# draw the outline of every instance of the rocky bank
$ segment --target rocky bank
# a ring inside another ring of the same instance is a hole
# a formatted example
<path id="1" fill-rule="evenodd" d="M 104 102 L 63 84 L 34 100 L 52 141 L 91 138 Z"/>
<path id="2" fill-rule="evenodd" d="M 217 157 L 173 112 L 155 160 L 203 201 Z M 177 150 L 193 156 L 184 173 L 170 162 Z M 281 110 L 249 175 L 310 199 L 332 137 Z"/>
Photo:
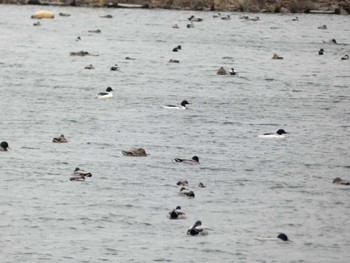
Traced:
<path id="1" fill-rule="evenodd" d="M 350 0 L 296 0 L 0 0 L 0 3 L 7 4 L 25 4 L 48 5 L 57 5 L 95 7 L 118 7 L 118 4 L 130 4 L 141 5 L 146 8 L 156 8 L 192 10 L 230 11 L 253 12 L 289 13 L 313 12 L 315 10 L 321 11 L 327 13 L 346 14 L 350 14 Z"/>

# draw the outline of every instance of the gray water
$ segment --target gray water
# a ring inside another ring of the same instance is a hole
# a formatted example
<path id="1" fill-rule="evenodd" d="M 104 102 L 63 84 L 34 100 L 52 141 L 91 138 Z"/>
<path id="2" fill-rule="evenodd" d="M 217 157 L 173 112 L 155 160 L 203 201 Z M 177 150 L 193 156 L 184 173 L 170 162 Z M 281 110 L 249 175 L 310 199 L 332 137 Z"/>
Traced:
<path id="1" fill-rule="evenodd" d="M 56 7 L 46 7 L 57 14 L 54 20 L 41 20 L 41 27 L 35 27 L 30 16 L 40 7 L 0 5 L 0 83 L 1 93 L 0 114 L 1 124 L 0 139 L 9 142 L 12 151 L 1 152 L 0 201 L 0 262 L 9 262 L 258 262 L 350 262 L 349 187 L 331 184 L 334 177 L 349 179 L 350 91 L 350 61 L 340 61 L 341 56 L 350 53 L 350 16 L 299 14 L 299 21 L 291 21 L 295 15 L 261 14 L 258 22 L 239 20 L 240 13 L 232 13 L 230 21 L 215 20 L 210 12 Z M 199 219 L 210 229 L 208 236 L 194 237 L 185 235 L 187 228 Z M 196 195 L 193 200 L 179 195 L 176 181 L 185 178 Z M 70 182 L 69 178 L 76 166 L 91 172 L 94 176 L 83 182 Z M 283 140 L 264 140 L 256 136 L 265 132 L 273 132 L 282 127 L 289 133 Z M 121 150 L 144 147 L 150 155 L 144 158 L 124 157 Z M 188 219 L 175 221 L 167 219 L 167 212 L 180 204 Z M 285 232 L 294 243 L 258 241 L 256 237 L 274 237 L 280 232 Z M 186 111 L 171 111 L 161 108 L 163 104 L 180 103 L 185 98 L 191 103 Z M 198 154 L 201 165 L 189 166 L 174 163 L 174 157 L 188 158 Z M 109 86 L 114 89 L 114 98 L 107 100 L 96 100 L 95 95 Z M 194 14 L 205 19 L 193 29 L 186 29 L 187 17 Z M 238 76 L 216 76 L 219 66 L 236 69 Z M 53 144 L 51 138 L 65 133 L 69 144 Z M 68 54 L 83 50 L 99 56 L 73 57 Z M 321 42 L 334 37 L 340 45 L 326 45 Z M 121 67 L 119 73 L 108 70 L 115 62 Z M 274 53 L 284 56 L 283 60 L 271 60 Z M 180 44 L 183 50 L 173 53 L 172 48 Z M 169 64 L 168 59 L 179 59 L 180 64 Z M 96 70 L 84 70 L 87 64 L 93 64 Z M 70 13 L 71 17 L 59 17 L 58 12 Z M 325 56 L 317 55 L 320 48 L 325 48 Z M 201 180 L 207 187 L 203 189 L 196 187 Z M 94 29 L 101 29 L 101 34 L 87 33 Z M 323 24 L 327 24 L 328 30 L 316 29 Z M 113 19 L 99 18 L 107 14 L 113 15 Z M 181 29 L 172 29 L 176 22 Z M 128 56 L 136 60 L 124 60 Z"/>

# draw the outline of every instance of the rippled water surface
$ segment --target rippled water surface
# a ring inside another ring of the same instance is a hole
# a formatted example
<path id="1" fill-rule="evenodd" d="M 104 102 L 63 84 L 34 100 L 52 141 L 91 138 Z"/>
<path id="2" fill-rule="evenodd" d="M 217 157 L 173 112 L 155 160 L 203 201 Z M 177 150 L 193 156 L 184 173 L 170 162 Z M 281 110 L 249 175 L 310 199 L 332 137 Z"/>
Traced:
<path id="1" fill-rule="evenodd" d="M 7 262 L 233 262 L 350 262 L 349 187 L 331 184 L 334 177 L 350 178 L 349 147 L 350 123 L 350 61 L 340 61 L 341 56 L 350 53 L 350 16 L 322 15 L 299 15 L 299 21 L 292 21 L 294 15 L 260 14 L 260 22 L 239 20 L 240 13 L 232 13 L 230 22 L 212 18 L 213 13 L 180 11 L 55 7 L 46 7 L 56 12 L 55 20 L 41 20 L 41 26 L 35 27 L 30 16 L 40 7 L 0 5 L 0 116 L 1 120 L 0 141 L 7 140 L 12 150 L 0 153 L 0 262 Z M 186 236 L 186 229 L 199 219 L 209 228 L 209 235 L 200 237 Z M 69 182 L 70 175 L 76 166 L 92 172 L 93 176 L 84 182 Z M 196 195 L 193 200 L 179 195 L 176 181 L 185 178 Z M 262 140 L 257 134 L 274 131 L 283 127 L 289 134 L 283 140 Z M 144 158 L 124 157 L 120 151 L 142 146 L 150 155 Z M 171 221 L 165 216 L 178 204 L 188 214 L 185 220 Z M 256 237 L 275 237 L 280 231 L 288 234 L 293 243 L 258 241 Z M 185 98 L 191 103 L 187 111 L 162 110 L 162 104 L 180 103 Z M 188 158 L 199 155 L 201 164 L 196 166 L 179 165 L 173 161 L 175 157 Z M 109 86 L 115 90 L 111 100 L 96 100 L 95 95 Z M 219 66 L 236 69 L 238 76 L 216 76 Z M 193 14 L 205 19 L 190 29 L 186 28 L 187 18 Z M 53 144 L 51 138 L 65 133 L 69 144 Z M 83 50 L 99 56 L 74 57 L 68 54 Z M 322 40 L 335 38 L 339 45 L 325 45 Z M 108 69 L 117 62 L 121 71 L 113 72 Z M 274 53 L 284 56 L 284 60 L 271 60 Z M 175 54 L 171 49 L 180 44 L 183 50 Z M 168 64 L 169 59 L 179 59 L 180 64 Z M 71 13 L 70 17 L 57 16 L 59 12 Z M 94 64 L 95 70 L 83 69 L 88 64 Z M 317 55 L 320 48 L 325 48 L 325 56 Z M 201 180 L 207 187 L 203 189 L 196 187 Z M 328 30 L 316 29 L 323 24 L 327 24 Z M 102 34 L 88 33 L 99 28 Z M 100 18 L 111 13 L 112 19 Z M 176 22 L 181 29 L 171 28 Z M 136 60 L 124 60 L 128 56 Z"/>

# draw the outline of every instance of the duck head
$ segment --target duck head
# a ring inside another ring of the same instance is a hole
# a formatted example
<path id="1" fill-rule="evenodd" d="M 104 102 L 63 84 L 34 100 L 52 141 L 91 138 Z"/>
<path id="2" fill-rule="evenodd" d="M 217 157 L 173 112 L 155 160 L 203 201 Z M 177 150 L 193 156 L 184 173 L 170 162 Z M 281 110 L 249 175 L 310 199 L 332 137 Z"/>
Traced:
<path id="1" fill-rule="evenodd" d="M 276 133 L 280 135 L 285 134 L 289 134 L 283 129 L 279 129 Z"/>
<path id="2" fill-rule="evenodd" d="M 2 141 L 4 142 L 1 142 L 0 146 L 2 146 L 0 147 L 4 149 L 4 151 L 7 151 L 9 148 L 9 146 L 7 142 L 6 141 Z"/>
<path id="3" fill-rule="evenodd" d="M 110 92 L 114 90 L 110 87 L 109 87 L 105 90 L 108 92 Z"/>

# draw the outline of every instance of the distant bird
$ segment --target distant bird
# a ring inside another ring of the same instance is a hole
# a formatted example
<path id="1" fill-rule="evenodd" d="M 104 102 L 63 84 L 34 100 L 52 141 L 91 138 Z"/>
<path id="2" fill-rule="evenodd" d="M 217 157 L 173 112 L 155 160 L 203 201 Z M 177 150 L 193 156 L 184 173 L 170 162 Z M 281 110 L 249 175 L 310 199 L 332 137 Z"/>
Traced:
<path id="1" fill-rule="evenodd" d="M 177 51 L 181 50 L 182 46 L 181 48 L 181 45 L 176 46 L 178 47 L 172 48 L 174 49 L 171 51 L 175 52 L 179 52 Z"/>
<path id="2" fill-rule="evenodd" d="M 185 159 L 175 158 L 175 162 L 179 163 L 194 164 L 199 164 L 199 160 L 198 156 L 193 156 L 192 159 Z"/>
<path id="3" fill-rule="evenodd" d="M 214 18 L 220 18 L 221 17 L 221 13 L 216 13 L 218 14 L 214 14 L 213 17 Z"/>
<path id="4" fill-rule="evenodd" d="M 284 58 L 280 56 L 275 53 L 272 58 L 272 59 L 277 60 L 281 60 Z"/>
<path id="5" fill-rule="evenodd" d="M 163 105 L 163 108 L 166 109 L 179 109 L 183 110 L 187 109 L 187 106 L 185 106 L 191 104 L 186 100 L 184 100 L 182 101 L 180 106 L 172 105 Z"/>
<path id="6" fill-rule="evenodd" d="M 89 69 L 90 70 L 95 69 L 93 65 L 91 64 L 86 66 L 85 65 L 84 69 Z"/>
<path id="7" fill-rule="evenodd" d="M 106 92 L 101 92 L 96 95 L 96 98 L 100 99 L 104 99 L 111 98 L 113 97 L 112 91 L 114 90 L 110 87 L 109 86 L 106 90 Z"/>
<path id="8" fill-rule="evenodd" d="M 184 187 L 181 187 L 179 194 L 182 195 L 184 195 L 188 197 L 195 197 L 195 195 L 193 191 L 188 189 Z"/>
<path id="9" fill-rule="evenodd" d="M 322 42 L 326 44 L 338 44 L 336 40 L 334 39 L 330 39 L 328 40 L 323 40 Z"/>
<path id="10" fill-rule="evenodd" d="M 230 20 L 231 19 L 230 15 L 225 16 L 221 17 L 222 20 Z"/>
<path id="11" fill-rule="evenodd" d="M 92 177 L 92 174 L 91 173 L 81 169 L 78 166 L 74 171 L 71 178 L 70 177 L 70 181 L 84 181 L 85 179 L 85 177 Z"/>
<path id="12" fill-rule="evenodd" d="M 220 67 L 217 71 L 217 75 L 227 75 L 228 74 L 227 70 L 222 67 Z"/>
<path id="13" fill-rule="evenodd" d="M 349 55 L 345 55 L 340 59 L 343 60 L 349 60 Z"/>
<path id="14" fill-rule="evenodd" d="M 188 181 L 186 180 L 179 180 L 177 183 L 178 186 L 181 186 L 179 185 L 183 186 L 187 186 L 188 185 Z"/>
<path id="15" fill-rule="evenodd" d="M 88 30 L 89 33 L 101 33 L 101 30 L 99 29 L 95 29 L 97 30 Z"/>
<path id="16" fill-rule="evenodd" d="M 76 40 L 77 41 L 81 41 L 81 37 L 79 35 Z"/>
<path id="17" fill-rule="evenodd" d="M 289 239 L 287 235 L 283 233 L 279 233 L 277 237 L 274 237 L 270 238 L 272 237 L 264 238 L 257 238 L 257 240 L 264 241 L 271 241 L 282 240 L 282 241 L 290 243 L 293 242 L 293 241 Z"/>
<path id="18" fill-rule="evenodd" d="M 169 212 L 169 219 L 184 219 L 186 218 L 185 214 L 186 213 L 182 211 L 180 206 L 177 206 L 176 208 Z"/>
<path id="19" fill-rule="evenodd" d="M 194 15 L 190 15 L 192 16 L 187 19 L 192 22 L 192 21 L 195 22 L 199 22 L 203 21 L 203 18 L 197 17 L 194 16 Z"/>
<path id="20" fill-rule="evenodd" d="M 280 129 L 275 133 L 266 133 L 262 135 L 258 135 L 258 137 L 263 138 L 285 138 L 285 135 L 283 134 L 288 134 L 284 129 Z"/>
<path id="21" fill-rule="evenodd" d="M 333 180 L 333 184 L 348 185 L 350 185 L 350 181 L 341 179 L 342 178 L 337 177 Z"/>
<path id="22" fill-rule="evenodd" d="M 180 63 L 180 61 L 179 60 L 171 59 L 170 58 L 169 63 Z"/>
<path id="23" fill-rule="evenodd" d="M 125 57 L 125 60 L 137 60 L 135 58 L 127 57 Z"/>
<path id="24" fill-rule="evenodd" d="M 33 26 L 41 26 L 41 25 L 40 21 L 33 23 Z"/>
<path id="25" fill-rule="evenodd" d="M 296 17 L 291 20 L 293 21 L 299 21 L 298 17 Z"/>
<path id="26" fill-rule="evenodd" d="M 71 16 L 71 15 L 67 13 L 63 13 L 61 12 L 60 11 L 59 16 L 63 16 L 66 17 Z"/>
<path id="27" fill-rule="evenodd" d="M 53 140 L 54 143 L 67 143 L 68 141 L 63 134 L 58 137 L 54 137 Z"/>
<path id="28" fill-rule="evenodd" d="M 142 148 L 137 148 L 139 149 L 134 149 L 126 151 L 124 150 L 123 149 L 122 153 L 124 156 L 128 156 L 139 157 L 143 157 L 147 156 L 146 151 Z"/>
<path id="29" fill-rule="evenodd" d="M 319 26 L 318 29 L 327 29 L 327 26 L 325 25 L 321 25 L 323 26 Z"/>
<path id="30" fill-rule="evenodd" d="M 0 144 L 0 151 L 8 151 L 10 149 L 8 143 L 6 141 L 2 141 Z"/>
<path id="31" fill-rule="evenodd" d="M 205 188 L 206 187 L 201 181 L 198 185 L 199 188 Z"/>
<path id="32" fill-rule="evenodd" d="M 115 71 L 119 70 L 119 68 L 117 64 L 116 64 L 110 68 L 111 71 Z"/>
<path id="33" fill-rule="evenodd" d="M 113 18 L 113 16 L 111 15 L 106 15 L 102 16 L 99 17 L 103 18 Z"/>
<path id="34" fill-rule="evenodd" d="M 187 28 L 194 28 L 195 27 L 192 21 L 191 22 L 191 23 L 186 25 Z"/>
<path id="35" fill-rule="evenodd" d="M 234 71 L 234 68 L 231 68 L 229 72 L 230 75 L 235 75 L 238 73 Z"/>
<path id="36" fill-rule="evenodd" d="M 199 220 L 195 222 L 194 225 L 191 226 L 187 231 L 187 235 L 195 236 L 200 235 L 204 235 L 208 234 L 207 230 L 208 229 L 203 226 L 202 227 L 202 222 Z"/>
<path id="37" fill-rule="evenodd" d="M 172 28 L 179 29 L 179 28 L 178 24 L 174 24 L 172 27 Z"/>
<path id="38" fill-rule="evenodd" d="M 322 47 L 318 52 L 319 55 L 324 55 L 324 49 Z"/>

